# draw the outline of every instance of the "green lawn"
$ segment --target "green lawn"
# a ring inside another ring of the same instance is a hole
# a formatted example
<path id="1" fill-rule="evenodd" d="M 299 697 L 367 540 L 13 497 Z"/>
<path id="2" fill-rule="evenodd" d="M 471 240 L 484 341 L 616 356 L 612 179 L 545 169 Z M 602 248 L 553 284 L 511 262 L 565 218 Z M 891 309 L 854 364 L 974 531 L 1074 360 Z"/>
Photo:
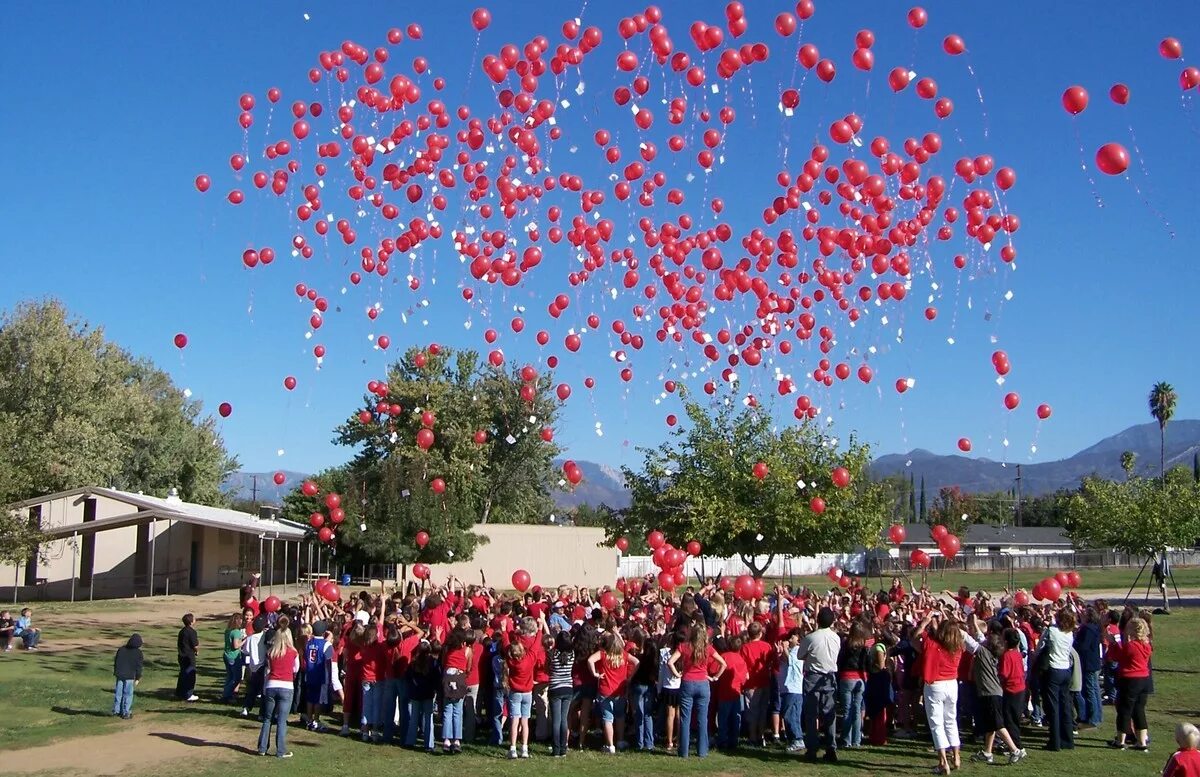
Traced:
<path id="1" fill-rule="evenodd" d="M 781 767 L 833 775 L 850 768 L 879 773 L 926 773 L 933 762 L 928 742 L 895 742 L 885 747 L 844 752 L 841 766 L 802 766 L 779 750 L 748 749 L 734 757 L 715 754 L 703 761 L 695 758 L 684 761 L 665 755 L 574 753 L 564 761 L 538 755 L 530 762 L 508 762 L 499 748 L 472 747 L 459 758 L 415 754 L 396 748 L 373 747 L 329 735 L 318 735 L 291 729 L 290 746 L 297 755 L 286 768 L 290 774 L 341 774 L 352 761 L 356 777 L 420 770 L 422 777 L 459 776 L 466 770 L 500 775 L 523 774 L 609 777 L 616 771 L 623 775 L 713 774 L 777 774 Z M 108 614 L 103 623 L 88 619 L 89 614 L 122 612 L 116 604 L 39 607 L 47 648 L 67 640 L 77 648 L 28 654 L 19 650 L 0 656 L 0 695 L 7 709 L 0 723 L 0 751 L 114 731 L 129 725 L 110 718 L 112 644 L 131 631 Z M 1075 752 L 1049 753 L 1037 749 L 1045 739 L 1042 730 L 1026 731 L 1032 756 L 1017 770 L 1033 775 L 1109 776 L 1116 770 L 1132 774 L 1156 774 L 1173 747 L 1171 731 L 1179 719 L 1200 720 L 1200 654 L 1190 644 L 1200 632 L 1200 610 L 1183 610 L 1156 620 L 1156 691 L 1149 708 L 1154 753 L 1112 752 L 1102 746 L 1111 733 L 1113 708 L 1105 708 L 1106 723 L 1100 730 L 1083 734 Z M 152 726 L 152 732 L 186 735 L 198 728 L 218 730 L 224 743 L 253 748 L 258 727 L 231 714 L 231 710 L 212 701 L 219 693 L 222 671 L 217 650 L 223 623 L 217 618 L 199 623 L 203 648 L 199 689 L 201 703 L 185 706 L 171 699 L 175 678 L 174 641 L 175 623 L 140 629 L 146 640 L 147 671 L 136 700 L 134 725 Z M 155 776 L 227 777 L 232 766 L 228 760 L 211 761 L 203 754 L 228 751 L 197 747 L 198 758 L 153 768 Z M 235 768 L 243 768 L 253 759 L 233 754 Z M 947 578 L 947 585 L 970 584 L 961 575 Z M 276 768 L 255 762 L 252 769 Z M 966 765 L 967 771 L 979 771 L 980 766 Z"/>

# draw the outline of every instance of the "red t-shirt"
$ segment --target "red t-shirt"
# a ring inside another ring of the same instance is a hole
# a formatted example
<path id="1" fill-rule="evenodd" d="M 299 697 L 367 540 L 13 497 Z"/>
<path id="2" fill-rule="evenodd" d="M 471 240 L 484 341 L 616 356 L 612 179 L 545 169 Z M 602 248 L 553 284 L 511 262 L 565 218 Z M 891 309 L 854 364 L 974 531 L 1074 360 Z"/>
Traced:
<path id="1" fill-rule="evenodd" d="M 1169 759 L 1162 772 L 1162 777 L 1200 777 L 1200 751 L 1194 750 L 1180 750 L 1173 754 Z"/>
<path id="2" fill-rule="evenodd" d="M 448 652 L 445 656 L 443 664 L 444 669 L 455 669 L 461 672 L 466 672 L 468 668 L 467 648 L 463 646 Z"/>
<path id="3" fill-rule="evenodd" d="M 922 676 L 926 684 L 946 680 L 957 680 L 961 651 L 951 653 L 933 638 L 926 634 L 922 636 L 923 654 L 923 669 Z"/>
<path id="4" fill-rule="evenodd" d="M 360 648 L 359 655 L 361 666 L 361 673 L 360 678 L 362 683 L 375 683 L 384 678 L 386 671 L 383 665 L 387 659 L 388 648 L 385 642 L 374 642 Z"/>
<path id="5" fill-rule="evenodd" d="M 1002 657 L 998 673 L 1005 693 L 1015 694 L 1024 692 L 1026 687 L 1024 659 L 1019 649 L 1007 649 Z"/>
<path id="6" fill-rule="evenodd" d="M 691 644 L 686 642 L 679 646 L 680 659 L 678 664 L 682 669 L 682 681 L 701 681 L 708 678 L 708 665 L 716 654 L 714 649 L 711 645 L 707 645 L 704 659 L 700 661 L 693 661 L 693 653 Z"/>
<path id="7" fill-rule="evenodd" d="M 746 690 L 753 690 L 767 687 L 771 679 L 771 659 L 774 651 L 771 645 L 765 640 L 753 640 L 744 644 L 740 650 L 740 654 L 747 668 L 749 674 L 744 686 Z"/>
<path id="8" fill-rule="evenodd" d="M 1109 647 L 1109 659 L 1118 663 L 1118 676 L 1125 678 L 1144 678 L 1150 676 L 1149 660 L 1152 653 L 1152 646 L 1145 642 L 1136 640 Z"/>
<path id="9" fill-rule="evenodd" d="M 527 606 L 528 615 L 536 620 L 547 613 L 547 605 L 543 602 L 532 602 Z"/>
<path id="10" fill-rule="evenodd" d="M 716 694 L 718 703 L 734 701 L 739 698 L 744 688 L 749 672 L 746 663 L 739 652 L 728 651 L 721 654 L 727 665 L 726 671 L 722 673 L 716 685 Z"/>
<path id="11" fill-rule="evenodd" d="M 477 686 L 481 684 L 480 673 L 480 667 L 481 663 L 480 656 L 484 655 L 482 646 L 477 643 L 470 647 L 471 654 L 466 682 L 468 686 Z"/>
<path id="12" fill-rule="evenodd" d="M 628 652 L 624 652 L 621 666 L 614 666 L 611 662 L 607 652 L 603 652 L 596 664 L 597 671 L 602 674 L 598 681 L 598 694 L 604 697 L 619 696 L 624 695 L 627 689 L 630 665 Z"/>
<path id="13" fill-rule="evenodd" d="M 294 669 L 299 657 L 298 652 L 293 648 L 289 648 L 284 654 L 277 658 L 268 658 L 268 681 L 282 681 L 291 683 L 294 678 Z"/>
<path id="14" fill-rule="evenodd" d="M 535 660 L 530 653 L 526 652 L 519 660 L 511 657 L 506 657 L 506 663 L 509 675 L 509 686 L 512 692 L 524 693 L 533 691 Z"/>
<path id="15" fill-rule="evenodd" d="M 744 630 L 745 626 L 743 621 L 738 615 L 730 615 L 726 621 L 726 633 L 730 636 L 737 636 Z"/>

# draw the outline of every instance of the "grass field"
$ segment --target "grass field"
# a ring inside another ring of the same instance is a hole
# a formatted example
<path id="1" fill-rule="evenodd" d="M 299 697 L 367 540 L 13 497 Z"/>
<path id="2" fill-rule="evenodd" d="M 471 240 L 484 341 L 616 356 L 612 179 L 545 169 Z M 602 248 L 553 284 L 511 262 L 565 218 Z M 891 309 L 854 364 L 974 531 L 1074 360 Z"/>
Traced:
<path id="1" fill-rule="evenodd" d="M 178 597 L 172 602 L 113 602 L 90 605 L 48 605 L 37 608 L 46 650 L 32 654 L 17 650 L 0 656 L 0 697 L 5 708 L 0 727 L 0 773 L 102 774 L 109 758 L 132 758 L 119 774 L 202 777 L 227 777 L 232 768 L 309 775 L 341 775 L 351 763 L 355 777 L 419 771 L 424 777 L 459 776 L 467 770 L 499 775 L 670 775 L 680 774 L 767 775 L 785 770 L 828 775 L 851 772 L 926 774 L 934 761 L 928 741 L 896 742 L 884 747 L 845 751 L 840 765 L 806 765 L 779 750 L 746 748 L 740 755 L 682 760 L 662 754 L 573 753 L 563 761 L 535 753 L 532 761 L 508 762 L 499 748 L 471 747 L 460 757 L 430 756 L 291 729 L 288 737 L 296 758 L 286 763 L 263 763 L 252 756 L 258 725 L 233 715 L 233 710 L 215 703 L 223 672 L 218 651 L 224 618 L 214 613 L 198 622 L 202 643 L 199 703 L 186 706 L 171 699 L 176 673 L 174 645 L 178 614 L 185 607 L 204 612 Z M 1044 731 L 1025 731 L 1032 756 L 1014 770 L 1033 775 L 1156 775 L 1173 747 L 1171 730 L 1181 718 L 1200 722 L 1200 654 L 1193 645 L 1200 628 L 1200 610 L 1182 609 L 1156 620 L 1156 690 L 1149 707 L 1153 754 L 1109 751 L 1103 742 L 1112 735 L 1113 709 L 1105 708 L 1105 725 L 1080 736 L 1075 752 L 1043 753 Z M 135 721 L 125 722 L 110 717 L 112 652 L 136 629 L 146 638 L 146 673 L 135 702 Z M 1088 573 L 1086 582 L 1108 591 L 1133 577 L 1125 570 Z M 962 573 L 948 574 L 937 588 L 994 586 Z M 1180 587 L 1192 587 L 1198 570 L 1178 570 Z M 52 767 L 38 770 L 43 757 L 54 754 Z M 965 765 L 964 771 L 980 771 L 984 766 Z M 31 756 L 25 764 L 21 750 Z"/>

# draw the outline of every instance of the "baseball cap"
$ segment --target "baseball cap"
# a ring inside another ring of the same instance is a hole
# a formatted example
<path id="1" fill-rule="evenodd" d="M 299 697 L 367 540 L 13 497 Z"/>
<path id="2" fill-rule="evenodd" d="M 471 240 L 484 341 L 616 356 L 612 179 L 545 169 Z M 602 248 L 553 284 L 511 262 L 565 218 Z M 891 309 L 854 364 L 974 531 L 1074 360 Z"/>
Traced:
<path id="1" fill-rule="evenodd" d="M 355 614 L 354 619 L 359 623 L 363 625 L 367 625 L 369 621 L 369 614 L 364 610 L 360 610 Z"/>

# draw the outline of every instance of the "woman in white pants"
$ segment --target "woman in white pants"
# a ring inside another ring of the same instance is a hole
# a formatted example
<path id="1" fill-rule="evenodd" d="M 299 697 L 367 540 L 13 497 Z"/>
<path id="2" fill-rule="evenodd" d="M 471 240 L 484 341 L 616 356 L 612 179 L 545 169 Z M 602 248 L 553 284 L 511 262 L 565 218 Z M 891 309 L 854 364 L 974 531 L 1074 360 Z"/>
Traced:
<path id="1" fill-rule="evenodd" d="M 951 768 L 961 768 L 960 741 L 957 721 L 958 669 L 964 646 L 964 634 L 957 623 L 938 610 L 932 610 L 918 626 L 914 643 L 922 652 L 922 674 L 925 685 L 924 696 L 924 707 L 938 757 L 938 764 L 933 774 L 949 774 Z"/>

